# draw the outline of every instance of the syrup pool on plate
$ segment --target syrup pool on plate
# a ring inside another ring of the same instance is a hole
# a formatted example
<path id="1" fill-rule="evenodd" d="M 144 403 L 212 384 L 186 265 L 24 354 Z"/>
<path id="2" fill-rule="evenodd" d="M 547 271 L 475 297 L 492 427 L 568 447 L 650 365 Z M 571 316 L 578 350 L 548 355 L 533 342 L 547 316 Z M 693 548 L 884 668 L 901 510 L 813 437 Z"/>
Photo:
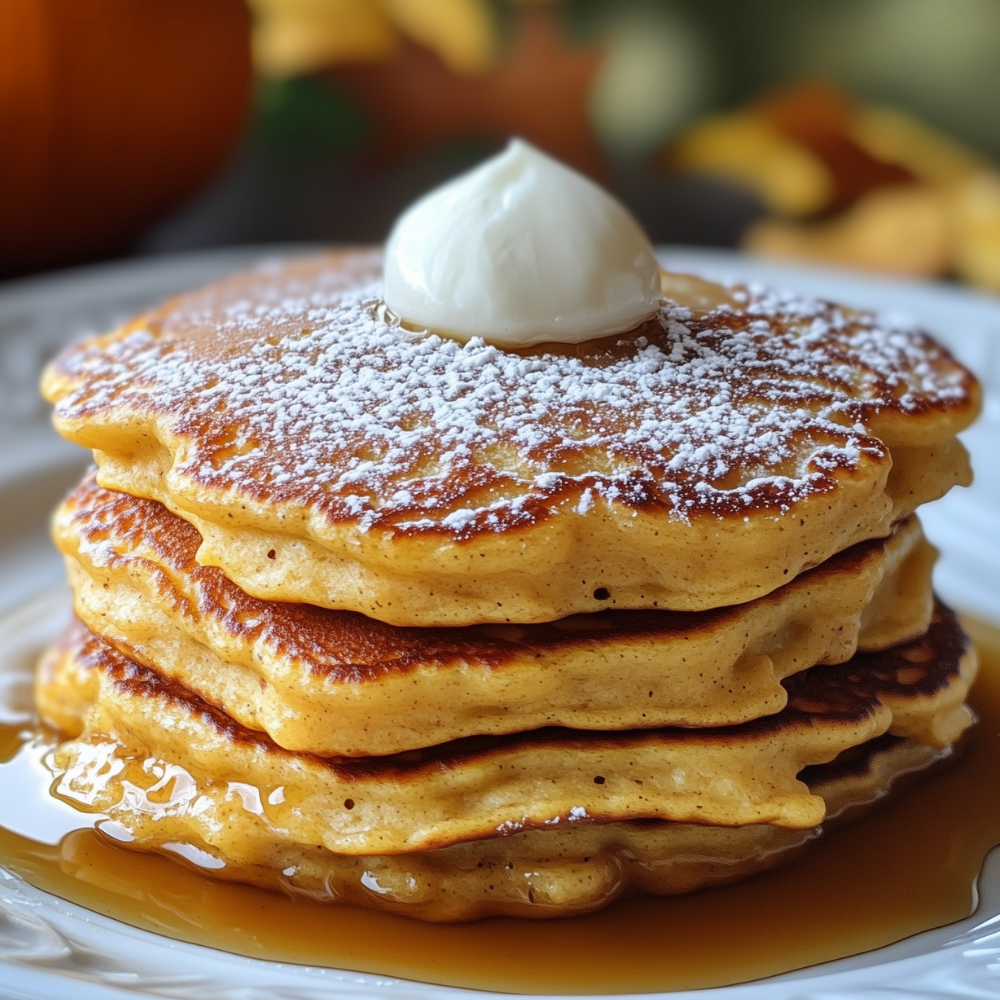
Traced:
<path id="1" fill-rule="evenodd" d="M 626 993 L 712 987 L 748 981 L 867 951 L 972 914 L 976 879 L 986 854 L 1000 838 L 1000 631 L 974 622 L 967 624 L 981 653 L 981 673 L 970 699 L 980 718 L 958 762 L 907 789 L 857 822 L 822 837 L 789 865 L 736 885 L 672 898 L 636 897 L 589 916 L 545 921 L 494 919 L 459 925 L 435 925 L 354 907 L 315 903 L 206 877 L 185 862 L 125 849 L 88 826 L 92 819 L 47 796 L 49 779 L 41 759 L 57 737 L 24 719 L 30 657 L 0 649 L 0 689 L 8 701 L 0 728 L 0 864 L 34 885 L 100 913 L 167 936 L 254 957 L 332 967 L 476 989 L 538 993 Z"/>

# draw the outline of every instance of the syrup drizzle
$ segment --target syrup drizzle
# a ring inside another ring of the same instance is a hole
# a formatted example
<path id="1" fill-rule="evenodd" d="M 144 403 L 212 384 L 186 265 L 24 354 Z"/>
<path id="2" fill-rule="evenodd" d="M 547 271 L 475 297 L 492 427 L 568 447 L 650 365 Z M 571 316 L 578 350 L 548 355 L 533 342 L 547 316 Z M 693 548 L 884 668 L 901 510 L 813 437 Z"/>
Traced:
<path id="1" fill-rule="evenodd" d="M 611 993 L 707 988 L 751 980 L 866 951 L 969 916 L 974 906 L 974 883 L 986 854 L 1000 838 L 1000 630 L 966 622 L 980 650 L 983 671 L 970 700 L 981 718 L 959 763 L 900 794 L 892 803 L 822 839 L 790 865 L 738 885 L 667 899 L 641 897 L 625 900 L 591 916 L 541 922 L 495 919 L 461 925 L 433 925 L 353 907 L 325 905 L 213 880 L 180 862 L 124 849 L 89 828 L 73 829 L 54 845 L 13 830 L 12 781 L 30 772 L 41 753 L 36 731 L 18 725 L 0 725 L 0 800 L 7 802 L 0 820 L 0 864 L 37 886 L 103 914 L 175 938 L 256 957 L 335 967 L 457 986 L 514 992 Z M 50 824 L 67 823 L 66 807 L 46 798 L 41 787 L 29 813 Z"/>

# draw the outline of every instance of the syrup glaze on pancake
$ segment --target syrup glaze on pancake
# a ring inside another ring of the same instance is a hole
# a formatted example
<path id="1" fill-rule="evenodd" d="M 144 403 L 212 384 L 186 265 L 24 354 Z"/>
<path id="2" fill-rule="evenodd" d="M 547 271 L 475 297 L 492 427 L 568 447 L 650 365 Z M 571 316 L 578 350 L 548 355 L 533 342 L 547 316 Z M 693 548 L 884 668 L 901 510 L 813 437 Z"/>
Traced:
<path id="1" fill-rule="evenodd" d="M 520 352 L 415 333 L 386 321 L 378 302 L 379 254 L 355 252 L 275 265 L 179 298 L 111 335 L 70 348 L 51 368 L 44 383 L 61 434 L 96 450 L 103 486 L 160 500 L 198 526 L 204 538 L 202 557 L 258 596 L 350 608 L 399 625 L 548 620 L 602 605 L 699 609 L 753 599 L 857 540 L 886 534 L 892 521 L 969 477 L 961 448 L 952 438 L 978 411 L 978 386 L 945 350 L 920 333 L 882 328 L 872 316 L 741 288 L 732 294 L 742 305 L 695 314 L 666 302 L 659 318 L 630 333 L 571 347 L 547 345 Z"/>
<path id="2" fill-rule="evenodd" d="M 210 876 L 248 883 L 324 902 L 355 903 L 430 921 L 459 921 L 501 914 L 538 919 L 587 913 L 633 891 L 672 895 L 739 880 L 791 859 L 821 832 L 820 828 L 793 830 L 762 824 L 738 827 L 647 821 L 564 825 L 560 828 L 529 831 L 427 851 L 395 855 L 341 855 L 322 847 L 277 840 L 255 817 L 245 813 L 228 824 L 224 835 L 205 842 L 195 827 L 173 817 L 147 818 L 133 847 L 182 857 L 196 866 L 211 863 Z M 852 750 L 846 767 L 841 764 L 842 755 L 829 764 L 805 769 L 809 790 L 825 799 L 827 816 L 822 831 L 861 814 L 903 782 L 950 758 L 952 747 L 942 751 L 892 737 L 880 737 Z"/>
<path id="3" fill-rule="evenodd" d="M 52 527 L 57 545 L 65 553 L 78 613 L 91 629 L 130 658 L 176 680 L 247 727 L 264 730 L 285 749 L 340 755 L 387 754 L 477 734 L 512 732 L 552 725 L 611 730 L 675 725 L 698 727 L 736 724 L 782 710 L 787 699 L 781 678 L 819 662 L 836 663 L 849 659 L 858 647 L 878 650 L 924 633 L 930 621 L 933 550 L 922 538 L 915 516 L 898 527 L 890 538 L 856 545 L 757 602 L 708 612 L 605 611 L 548 624 L 472 626 L 455 629 L 394 627 L 348 612 L 255 599 L 243 593 L 217 568 L 197 565 L 198 531 L 158 503 L 100 489 L 90 474 L 58 510 Z"/>
<path id="4" fill-rule="evenodd" d="M 63 745 L 55 756 L 61 776 L 56 793 L 86 810 L 105 813 L 135 835 L 147 817 L 166 816 L 199 829 L 204 841 L 249 811 L 276 837 L 348 854 L 404 853 L 565 824 L 651 819 L 733 826 L 767 823 L 794 829 L 813 827 L 823 819 L 825 804 L 794 776 L 804 767 L 827 761 L 902 724 L 900 733 L 937 747 L 951 743 L 972 721 L 963 699 L 975 673 L 975 655 L 952 614 L 940 607 L 926 637 L 871 657 L 868 668 L 815 667 L 789 678 L 789 706 L 777 715 L 715 730 L 663 729 L 615 734 L 549 728 L 515 736 L 466 738 L 446 745 L 380 758 L 329 759 L 284 751 L 258 732 L 248 730 L 180 686 L 132 662 L 78 625 L 44 663 L 37 683 L 40 709 L 66 727 L 87 707 L 81 736 Z"/>

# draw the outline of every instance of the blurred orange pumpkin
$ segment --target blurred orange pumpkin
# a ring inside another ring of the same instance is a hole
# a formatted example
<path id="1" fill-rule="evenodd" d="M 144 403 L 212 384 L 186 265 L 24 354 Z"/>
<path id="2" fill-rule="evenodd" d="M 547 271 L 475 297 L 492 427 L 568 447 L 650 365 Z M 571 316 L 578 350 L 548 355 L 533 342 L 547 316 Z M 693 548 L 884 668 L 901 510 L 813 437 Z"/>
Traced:
<path id="1" fill-rule="evenodd" d="M 0 273 L 12 274 L 94 258 L 122 249 L 149 224 L 194 193 L 224 161 L 241 133 L 251 97 L 250 19 L 244 0 L 1 0 L 0 5 Z"/>

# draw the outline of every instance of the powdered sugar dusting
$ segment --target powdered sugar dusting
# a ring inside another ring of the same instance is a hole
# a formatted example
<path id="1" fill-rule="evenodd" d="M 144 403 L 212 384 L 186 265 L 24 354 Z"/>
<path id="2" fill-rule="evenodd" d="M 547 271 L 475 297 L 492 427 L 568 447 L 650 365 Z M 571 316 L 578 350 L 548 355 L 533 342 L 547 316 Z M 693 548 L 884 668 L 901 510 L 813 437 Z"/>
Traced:
<path id="1" fill-rule="evenodd" d="M 317 509 L 332 520 L 413 533 L 436 531 L 459 538 L 559 515 L 585 516 L 612 503 L 660 507 L 673 518 L 765 508 L 783 512 L 804 496 L 836 487 L 832 473 L 883 457 L 885 447 L 866 430 L 872 416 L 889 409 L 913 415 L 968 402 L 971 378 L 935 343 L 919 333 L 813 300 L 753 287 L 737 290 L 747 305 L 700 316 L 665 305 L 658 320 L 616 342 L 579 354 L 513 353 L 474 339 L 465 343 L 406 331 L 383 320 L 378 281 L 352 288 L 343 271 L 314 265 L 314 273 L 272 269 L 183 298 L 117 339 L 72 347 L 57 364 L 75 387 L 57 404 L 57 421 L 114 420 L 116 413 L 147 414 L 187 443 L 172 474 L 253 501 Z"/>

